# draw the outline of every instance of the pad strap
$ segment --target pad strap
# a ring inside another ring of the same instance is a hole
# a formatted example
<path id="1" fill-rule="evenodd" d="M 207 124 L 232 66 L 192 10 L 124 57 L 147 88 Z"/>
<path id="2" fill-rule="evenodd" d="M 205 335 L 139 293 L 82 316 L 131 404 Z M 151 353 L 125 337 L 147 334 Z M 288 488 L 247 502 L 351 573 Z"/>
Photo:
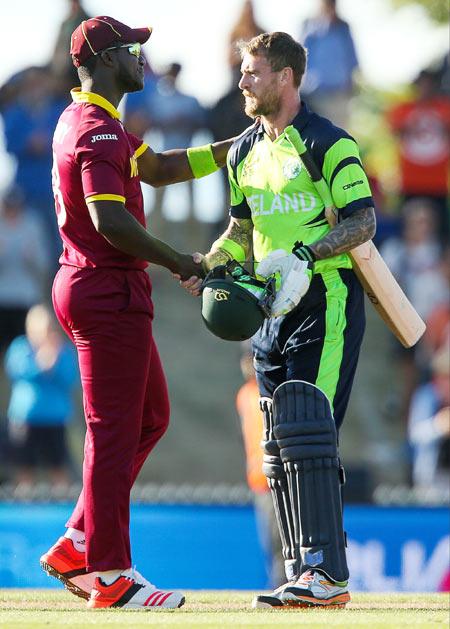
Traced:
<path id="1" fill-rule="evenodd" d="M 302 572 L 300 553 L 295 541 L 293 514 L 291 509 L 287 477 L 281 459 L 277 442 L 274 437 L 273 432 L 272 399 L 268 398 L 260 398 L 260 405 L 263 415 L 264 425 L 262 446 L 264 451 L 263 464 L 263 471 L 266 477 L 271 492 L 277 524 L 282 546 L 282 550 L 286 577 L 288 581 L 300 576 Z"/>

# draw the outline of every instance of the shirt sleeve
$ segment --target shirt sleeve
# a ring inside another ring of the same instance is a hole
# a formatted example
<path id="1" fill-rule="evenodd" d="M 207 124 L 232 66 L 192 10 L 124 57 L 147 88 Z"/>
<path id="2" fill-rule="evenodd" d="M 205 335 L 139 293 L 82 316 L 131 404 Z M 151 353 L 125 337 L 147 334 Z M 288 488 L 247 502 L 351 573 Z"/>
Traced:
<path id="1" fill-rule="evenodd" d="M 94 128 L 81 136 L 76 149 L 76 159 L 80 165 L 83 191 L 86 201 L 103 200 L 119 201 L 125 203 L 124 181 L 129 175 L 129 148 L 125 135 L 118 130 L 116 126 L 102 125 Z"/>
<path id="2" fill-rule="evenodd" d="M 330 147 L 325 155 L 323 165 L 323 175 L 329 186 L 335 204 L 339 212 L 340 218 L 346 218 L 359 209 L 374 206 L 372 195 L 368 179 L 363 167 L 356 142 L 350 138 L 341 138 Z"/>
<path id="3" fill-rule="evenodd" d="M 127 132 L 127 135 L 134 152 L 134 157 L 137 158 L 147 149 L 149 145 L 145 143 L 142 139 L 135 135 L 131 133 Z"/>
<path id="4" fill-rule="evenodd" d="M 243 192 L 240 188 L 236 179 L 235 170 L 232 160 L 231 151 L 227 155 L 227 162 L 228 176 L 230 191 L 230 208 L 229 212 L 230 216 L 237 218 L 251 218 L 251 211 Z"/>

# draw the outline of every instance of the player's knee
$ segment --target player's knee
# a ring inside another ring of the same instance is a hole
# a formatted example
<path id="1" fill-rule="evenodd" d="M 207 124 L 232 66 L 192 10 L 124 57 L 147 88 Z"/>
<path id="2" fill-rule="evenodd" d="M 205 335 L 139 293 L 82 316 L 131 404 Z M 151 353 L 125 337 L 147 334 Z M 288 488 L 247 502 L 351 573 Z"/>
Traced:
<path id="1" fill-rule="evenodd" d="M 319 388 L 302 381 L 291 381 L 279 387 L 277 397 L 281 400 L 282 410 L 277 408 L 273 433 L 280 451 L 280 456 L 284 463 L 307 460 L 312 462 L 321 459 L 336 459 L 338 454 L 337 447 L 337 433 L 330 405 L 325 395 Z"/>

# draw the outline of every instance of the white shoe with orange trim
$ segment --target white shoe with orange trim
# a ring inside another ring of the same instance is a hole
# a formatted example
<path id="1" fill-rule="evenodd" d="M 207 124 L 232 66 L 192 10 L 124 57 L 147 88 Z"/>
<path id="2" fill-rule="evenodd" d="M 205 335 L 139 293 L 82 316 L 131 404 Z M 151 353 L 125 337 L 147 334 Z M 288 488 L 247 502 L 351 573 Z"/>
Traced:
<path id="1" fill-rule="evenodd" d="M 285 589 L 296 582 L 290 581 L 285 583 L 274 590 L 270 593 L 257 595 L 252 602 L 252 607 L 256 609 L 261 608 L 281 608 L 285 606 L 285 604 L 282 599 L 282 594 Z"/>
<path id="2" fill-rule="evenodd" d="M 161 591 L 148 581 L 137 571 L 133 568 L 122 571 L 117 579 L 108 585 L 102 582 L 101 578 L 96 578 L 86 607 L 93 609 L 113 607 L 111 608 L 137 609 L 150 610 L 159 608 L 172 609 L 181 607 L 185 601 L 183 593 L 168 591 L 170 592 Z"/>
<path id="3" fill-rule="evenodd" d="M 308 570 L 302 574 L 298 580 L 284 589 L 281 594 L 281 599 L 284 605 L 291 606 L 308 607 L 315 606 L 324 607 L 329 606 L 343 608 L 350 600 L 350 595 L 347 588 L 349 582 L 333 582 L 319 572 Z"/>

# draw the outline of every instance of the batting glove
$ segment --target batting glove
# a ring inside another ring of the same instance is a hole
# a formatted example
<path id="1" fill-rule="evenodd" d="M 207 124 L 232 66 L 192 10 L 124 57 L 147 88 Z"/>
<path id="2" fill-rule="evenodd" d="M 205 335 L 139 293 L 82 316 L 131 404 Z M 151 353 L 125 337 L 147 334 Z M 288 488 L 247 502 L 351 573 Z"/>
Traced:
<path id="1" fill-rule="evenodd" d="M 286 314 L 296 307 L 309 288 L 312 276 L 311 264 L 305 260 L 300 260 L 295 254 L 287 254 L 285 250 L 280 249 L 272 252 L 265 258 L 261 261 L 256 270 L 256 274 L 265 278 L 279 272 L 281 282 L 280 288 L 272 305 L 271 316 L 276 317 Z"/>

